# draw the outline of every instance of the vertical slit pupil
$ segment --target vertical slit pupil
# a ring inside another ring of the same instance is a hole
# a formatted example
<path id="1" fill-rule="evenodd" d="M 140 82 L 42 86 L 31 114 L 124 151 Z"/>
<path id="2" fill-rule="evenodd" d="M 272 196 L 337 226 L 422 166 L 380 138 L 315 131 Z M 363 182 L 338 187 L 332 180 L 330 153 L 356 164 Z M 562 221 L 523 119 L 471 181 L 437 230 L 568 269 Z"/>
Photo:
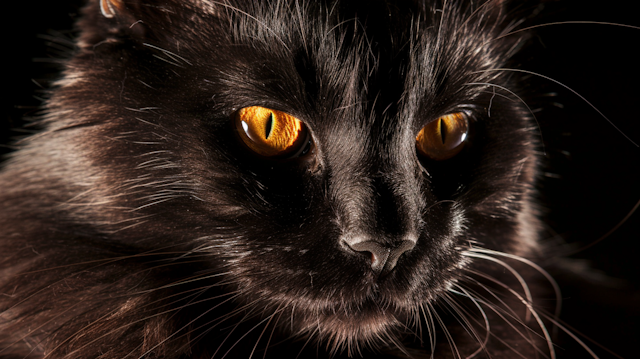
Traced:
<path id="1" fill-rule="evenodd" d="M 440 119 L 439 122 L 438 126 L 440 130 L 440 133 L 443 146 L 446 142 L 446 133 L 447 127 L 445 122 L 444 124 L 444 120 Z"/>
<path id="2" fill-rule="evenodd" d="M 271 112 L 268 120 L 267 120 L 265 128 L 265 139 L 269 139 L 270 134 L 272 133 L 274 121 L 274 114 L 272 113 Z"/>

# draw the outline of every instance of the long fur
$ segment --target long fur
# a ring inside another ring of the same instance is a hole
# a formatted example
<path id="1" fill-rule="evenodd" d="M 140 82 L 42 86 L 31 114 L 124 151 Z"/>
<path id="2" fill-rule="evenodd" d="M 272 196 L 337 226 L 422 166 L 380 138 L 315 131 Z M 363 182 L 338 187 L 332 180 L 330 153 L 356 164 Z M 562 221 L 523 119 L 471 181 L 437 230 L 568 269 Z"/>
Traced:
<path id="1" fill-rule="evenodd" d="M 500 358 L 554 356 L 553 342 L 547 327 L 552 321 L 554 306 L 542 308 L 535 298 L 549 295 L 546 274 L 534 263 L 542 251 L 538 242 L 539 223 L 534 188 L 539 171 L 540 137 L 531 109 L 523 102 L 521 74 L 506 70 L 526 40 L 526 33 L 510 34 L 526 17 L 505 1 L 275 1 L 269 2 L 190 0 L 110 1 L 112 12 L 100 12 L 100 1 L 90 1 L 79 24 L 78 48 L 47 103 L 42 132 L 27 139 L 0 172 L 0 253 L 0 358 L 162 358 L 359 356 Z M 310 154 L 290 160 L 264 160 L 243 147 L 229 121 L 237 109 L 256 105 L 278 109 L 303 120 L 312 134 Z M 415 149 L 415 134 L 426 124 L 452 111 L 466 113 L 473 127 L 467 147 L 456 158 L 438 163 L 420 158 Z M 416 247 L 401 256 L 395 269 L 382 277 L 371 271 L 368 258 L 342 245 L 350 235 L 394 241 L 417 237 Z"/>

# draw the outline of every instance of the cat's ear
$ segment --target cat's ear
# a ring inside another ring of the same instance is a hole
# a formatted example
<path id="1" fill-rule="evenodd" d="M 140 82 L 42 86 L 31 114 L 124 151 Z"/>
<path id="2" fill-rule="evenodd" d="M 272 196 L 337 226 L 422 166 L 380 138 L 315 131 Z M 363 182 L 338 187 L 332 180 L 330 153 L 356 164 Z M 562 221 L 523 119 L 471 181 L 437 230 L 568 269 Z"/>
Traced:
<path id="1" fill-rule="evenodd" d="M 151 16 L 155 16 L 154 11 L 145 11 L 145 8 L 152 8 L 148 6 L 143 6 L 142 1 L 138 0 L 94 0 L 95 5 L 89 7 L 88 12 L 91 12 L 91 17 L 98 17 L 96 24 L 112 34 L 127 34 L 135 36 L 140 36 L 146 33 L 143 28 L 148 27 L 144 25 L 149 21 Z"/>
<path id="2" fill-rule="evenodd" d="M 183 29 L 188 26 L 193 26 L 195 19 L 203 19 L 215 16 L 214 11 L 205 6 L 208 2 L 188 0 L 158 0 L 153 2 L 140 0 L 90 0 L 84 11 L 84 16 L 78 25 L 82 32 L 80 45 L 93 46 L 106 41 L 110 42 L 128 39 L 146 42 L 151 39 L 157 39 L 179 31 L 178 27 Z"/>
<path id="3" fill-rule="evenodd" d="M 149 25 L 156 21 L 150 18 L 151 13 L 144 10 L 140 0 L 91 0 L 83 10 L 83 16 L 78 24 L 78 26 L 81 31 L 81 37 L 79 43 L 80 47 L 86 46 L 91 47 L 95 46 L 100 43 L 117 41 L 124 38 L 136 38 L 143 39 L 149 35 Z"/>

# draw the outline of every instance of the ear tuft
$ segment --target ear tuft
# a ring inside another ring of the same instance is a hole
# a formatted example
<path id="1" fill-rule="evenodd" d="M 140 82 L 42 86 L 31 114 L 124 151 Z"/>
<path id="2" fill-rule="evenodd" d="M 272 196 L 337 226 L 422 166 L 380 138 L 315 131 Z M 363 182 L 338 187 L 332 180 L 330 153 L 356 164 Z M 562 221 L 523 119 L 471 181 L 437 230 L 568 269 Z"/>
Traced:
<path id="1" fill-rule="evenodd" d="M 121 0 L 100 0 L 100 9 L 104 17 L 109 18 L 113 18 L 116 14 L 118 10 L 122 10 L 123 6 L 124 6 Z"/>

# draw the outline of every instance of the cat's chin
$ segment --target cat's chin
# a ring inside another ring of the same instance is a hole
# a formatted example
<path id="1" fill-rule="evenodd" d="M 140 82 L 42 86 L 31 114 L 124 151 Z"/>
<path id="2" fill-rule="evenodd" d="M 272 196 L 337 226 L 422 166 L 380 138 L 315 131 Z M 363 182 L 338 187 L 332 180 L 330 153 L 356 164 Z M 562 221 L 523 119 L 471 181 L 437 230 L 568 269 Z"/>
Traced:
<path id="1" fill-rule="evenodd" d="M 325 343 L 336 351 L 351 350 L 355 348 L 365 348 L 374 349 L 383 343 L 394 337 L 399 328 L 405 327 L 410 320 L 408 314 L 404 311 L 397 311 L 390 308 L 383 308 L 379 303 L 369 302 L 357 309 L 349 310 L 338 310 L 330 312 L 314 313 L 309 313 L 305 311 L 293 311 L 297 324 L 297 332 L 306 336 L 310 336 L 317 341 Z"/>
<path id="2" fill-rule="evenodd" d="M 417 268 L 410 262 L 406 262 L 389 275 L 380 277 L 371 271 L 357 271 L 357 267 L 348 273 L 342 275 L 315 277 L 313 282 L 303 276 L 292 275 L 287 282 L 280 285 L 265 285 L 264 278 L 270 278 L 263 274 L 261 278 L 252 274 L 239 276 L 243 281 L 239 290 L 247 292 L 241 298 L 247 301 L 242 304 L 256 308 L 269 308 L 265 313 L 272 318 L 261 317 L 260 320 L 269 321 L 279 327 L 285 336 L 298 336 L 304 341 L 314 341 L 339 352 L 356 348 L 380 349 L 417 327 L 433 302 L 447 289 L 451 279 L 451 270 L 437 271 Z M 332 287 L 341 289 L 328 292 Z M 461 266 L 458 262 L 449 266 Z M 302 270 L 295 273 L 308 273 Z"/>

